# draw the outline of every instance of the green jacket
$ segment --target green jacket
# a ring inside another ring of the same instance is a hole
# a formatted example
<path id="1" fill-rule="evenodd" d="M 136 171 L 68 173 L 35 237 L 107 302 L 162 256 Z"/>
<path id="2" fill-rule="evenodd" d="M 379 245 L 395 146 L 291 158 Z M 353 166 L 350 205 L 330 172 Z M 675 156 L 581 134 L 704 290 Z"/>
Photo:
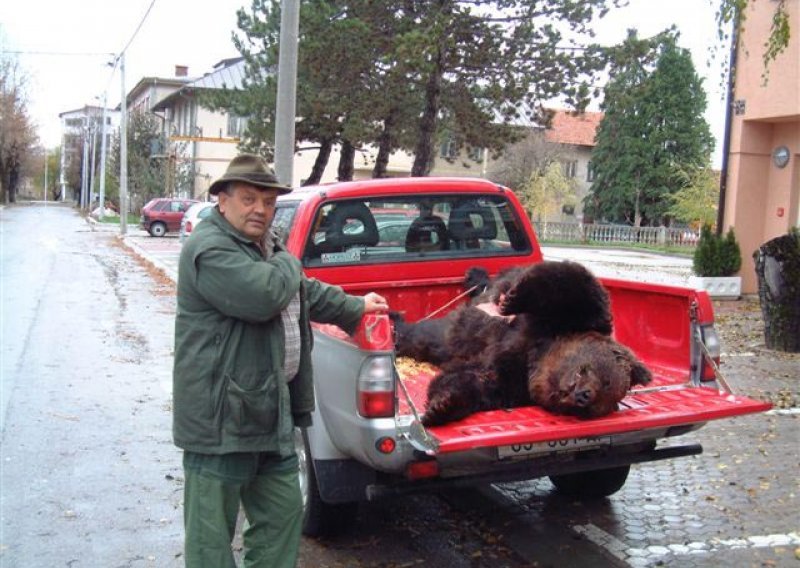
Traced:
<path id="1" fill-rule="evenodd" d="M 314 400 L 310 352 L 312 345 L 311 321 L 337 324 L 350 334 L 357 327 L 364 310 L 363 298 L 346 295 L 341 288 L 303 277 L 300 262 L 279 245 L 269 260 L 264 259 L 259 248 L 233 228 L 216 209 L 184 243 L 179 260 L 173 379 L 173 433 L 175 444 L 185 450 L 209 454 L 260 451 L 276 451 L 286 456 L 293 451 L 293 426 L 310 426 Z M 289 384 L 283 372 L 284 352 L 284 332 L 281 312 L 300 290 L 301 358 L 298 374 Z"/>

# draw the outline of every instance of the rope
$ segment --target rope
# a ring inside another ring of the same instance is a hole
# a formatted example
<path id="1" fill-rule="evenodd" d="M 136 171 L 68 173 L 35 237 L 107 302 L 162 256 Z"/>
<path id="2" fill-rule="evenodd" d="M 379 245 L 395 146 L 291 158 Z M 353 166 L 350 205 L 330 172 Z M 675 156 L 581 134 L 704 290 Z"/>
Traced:
<path id="1" fill-rule="evenodd" d="M 478 288 L 478 285 L 476 285 L 458 295 L 445 304 L 424 317 L 420 320 L 426 320 L 431 318 L 435 315 L 439 313 L 455 303 L 464 297 L 468 295 Z"/>

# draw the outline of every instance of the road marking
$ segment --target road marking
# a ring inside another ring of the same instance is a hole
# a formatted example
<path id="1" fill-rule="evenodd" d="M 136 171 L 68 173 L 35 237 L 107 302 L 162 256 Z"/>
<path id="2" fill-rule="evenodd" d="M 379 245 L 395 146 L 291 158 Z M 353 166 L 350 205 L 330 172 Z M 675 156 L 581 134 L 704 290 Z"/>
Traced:
<path id="1" fill-rule="evenodd" d="M 791 416 L 800 415 L 800 408 L 794 407 L 793 408 L 779 409 L 772 409 L 764 413 L 770 415 L 787 416 Z"/>
<path id="2" fill-rule="evenodd" d="M 661 545 L 653 545 L 642 548 L 630 547 L 621 540 L 592 524 L 571 526 L 572 530 L 605 549 L 613 556 L 627 562 L 636 559 L 645 559 L 649 562 L 660 557 L 671 555 L 675 556 L 705 554 L 726 550 L 761 548 L 785 546 L 800 546 L 800 534 L 796 532 L 785 534 L 776 534 L 727 539 L 713 538 L 707 541 L 697 541 L 688 543 Z"/>

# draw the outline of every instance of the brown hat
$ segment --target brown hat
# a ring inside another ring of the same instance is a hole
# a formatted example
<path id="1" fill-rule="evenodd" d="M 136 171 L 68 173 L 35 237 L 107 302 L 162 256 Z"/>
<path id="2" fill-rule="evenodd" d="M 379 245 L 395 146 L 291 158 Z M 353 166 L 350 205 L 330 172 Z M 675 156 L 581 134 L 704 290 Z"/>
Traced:
<path id="1" fill-rule="evenodd" d="M 215 195 L 224 190 L 229 182 L 241 182 L 265 189 L 277 190 L 281 195 L 291 192 L 293 188 L 280 184 L 273 172 L 267 165 L 264 159 L 259 156 L 251 154 L 241 154 L 231 160 L 224 175 L 213 183 L 208 190 L 210 194 Z"/>

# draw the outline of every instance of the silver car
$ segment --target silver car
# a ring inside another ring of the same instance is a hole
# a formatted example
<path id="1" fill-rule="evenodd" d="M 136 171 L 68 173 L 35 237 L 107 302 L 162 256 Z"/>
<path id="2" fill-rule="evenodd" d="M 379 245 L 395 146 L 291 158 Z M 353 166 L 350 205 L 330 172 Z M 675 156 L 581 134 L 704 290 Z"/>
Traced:
<path id="1" fill-rule="evenodd" d="M 214 202 L 202 202 L 191 205 L 182 218 L 180 226 L 180 241 L 182 242 L 202 220 L 209 216 L 213 207 L 217 204 Z"/>

